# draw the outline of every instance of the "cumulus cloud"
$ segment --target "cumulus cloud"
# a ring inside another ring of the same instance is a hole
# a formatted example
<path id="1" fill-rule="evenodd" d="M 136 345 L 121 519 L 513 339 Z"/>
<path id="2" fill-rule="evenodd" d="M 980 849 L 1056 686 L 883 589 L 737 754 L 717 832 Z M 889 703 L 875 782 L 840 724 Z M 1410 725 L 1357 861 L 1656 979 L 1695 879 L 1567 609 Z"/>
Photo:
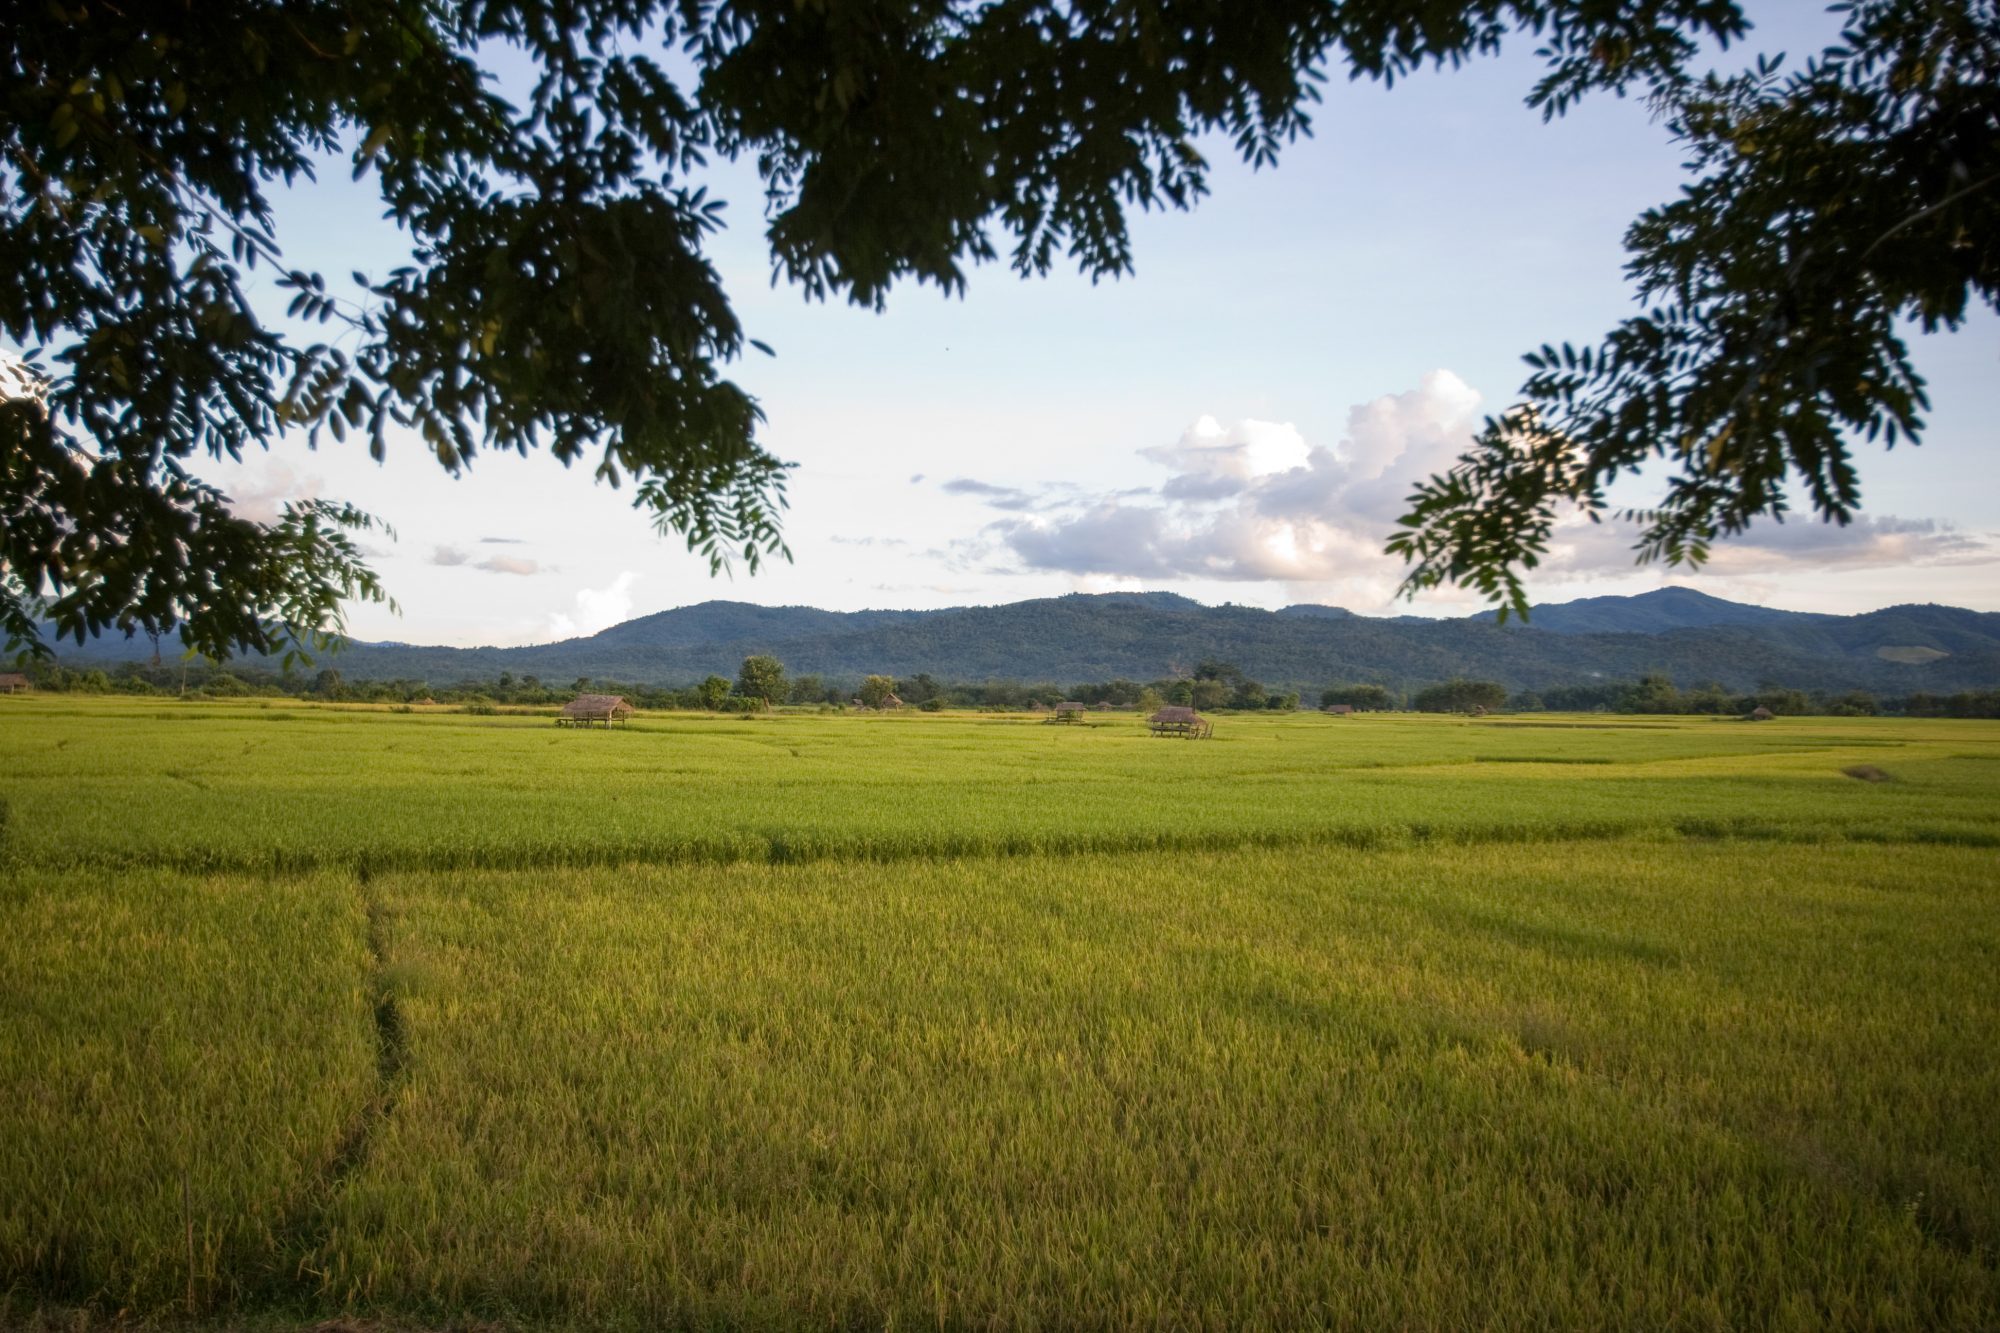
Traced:
<path id="1" fill-rule="evenodd" d="M 1149 488 L 1096 497 L 1045 496 L 1033 516 L 1000 521 L 991 530 L 1026 568 L 1108 578 L 1188 578 L 1305 583 L 1390 580 L 1395 564 L 1382 555 L 1382 545 L 1415 482 L 1450 464 L 1477 427 L 1480 395 L 1448 370 L 1429 373 L 1417 388 L 1355 407 L 1335 448 L 1310 444 L 1294 424 L 1248 419 L 1225 426 L 1210 415 L 1199 418 L 1175 442 L 1139 451 L 1170 474 L 1154 493 Z"/>
<path id="2" fill-rule="evenodd" d="M 1062 572 L 1081 580 L 1190 580 L 1283 582 L 1301 590 L 1377 603 L 1389 601 L 1405 567 L 1382 549 L 1418 483 L 1449 468 L 1468 447 L 1483 421 L 1481 394 L 1442 368 L 1426 374 L 1415 388 L 1353 406 L 1341 437 L 1330 446 L 1308 441 L 1292 423 L 1246 419 L 1226 426 L 1211 416 L 1200 417 L 1175 441 L 1139 451 L 1168 475 L 1156 488 L 1087 494 L 1056 484 L 1032 490 L 960 478 L 944 486 L 951 493 L 978 497 L 1003 515 L 956 551 L 961 563 L 986 565 L 999 556 L 1017 571 Z M 1981 563 L 1997 556 L 1992 541 L 1925 518 L 1866 517 L 1844 527 L 1807 520 L 1760 524 L 1745 535 L 1717 545 L 1708 569 L 1719 576 L 1811 569 Z M 1637 530 L 1628 524 L 1573 515 L 1559 521 L 1541 573 L 1558 580 L 1629 576 L 1635 569 Z"/>
<path id="3" fill-rule="evenodd" d="M 237 516 L 261 524 L 273 524 L 279 520 L 287 503 L 319 499 L 325 483 L 316 476 L 301 475 L 282 460 L 268 459 L 255 474 L 233 490 L 229 497 L 230 508 Z"/>
<path id="4" fill-rule="evenodd" d="M 1293 424 L 1244 419 L 1225 429 L 1214 417 L 1205 415 L 1186 430 L 1175 444 L 1142 449 L 1139 455 L 1168 468 L 1174 475 L 1162 488 L 1162 495 L 1169 499 L 1216 500 L 1239 494 L 1258 480 L 1310 464 L 1310 450 Z"/>
<path id="5" fill-rule="evenodd" d="M 469 563 L 469 556 L 463 551 L 457 548 L 446 546 L 437 546 L 433 551 L 429 563 L 443 567 L 458 567 Z"/>
<path id="6" fill-rule="evenodd" d="M 631 618 L 633 602 L 631 590 L 637 576 L 630 570 L 621 573 L 604 589 L 581 589 L 575 594 L 572 611 L 552 613 L 549 619 L 549 633 L 558 640 L 591 635 Z"/>

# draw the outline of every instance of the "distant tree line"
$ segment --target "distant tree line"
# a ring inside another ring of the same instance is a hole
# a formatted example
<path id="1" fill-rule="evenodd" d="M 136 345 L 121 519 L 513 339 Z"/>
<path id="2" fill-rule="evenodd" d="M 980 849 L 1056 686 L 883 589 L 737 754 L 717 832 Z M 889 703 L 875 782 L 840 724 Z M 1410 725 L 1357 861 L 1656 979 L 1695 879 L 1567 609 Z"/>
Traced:
<path id="1" fill-rule="evenodd" d="M 855 679 L 789 674 L 775 656 L 746 657 L 734 681 L 717 674 L 689 686 L 644 685 L 587 677 L 558 682 L 503 671 L 496 679 L 433 684 L 422 680 L 346 680 L 336 666 L 289 674 L 239 662 L 223 666 L 202 660 L 81 668 L 46 662 L 31 663 L 26 672 L 38 689 L 55 692 L 220 698 L 265 696 L 395 705 L 431 702 L 474 708 L 555 706 L 587 692 L 622 694 L 640 709 L 755 712 L 780 707 L 881 707 L 892 698 L 915 708 L 1018 711 L 1068 700 L 1146 711 L 1170 703 L 1208 711 L 1293 711 L 1303 706 L 1300 691 L 1266 686 L 1230 663 L 1204 660 L 1191 671 L 1144 682 L 1123 679 L 1078 683 L 944 682 L 924 672 L 901 678 L 879 673 Z M 1771 683 L 1744 693 L 1708 681 L 1683 690 L 1665 673 L 1648 673 L 1636 681 L 1605 681 L 1512 693 L 1500 682 L 1458 678 L 1403 690 L 1379 681 L 1329 684 L 1316 693 L 1319 707 L 1344 705 L 1357 711 L 1592 711 L 1648 714 L 1741 715 L 1763 706 L 1780 715 L 2000 718 L 2000 689 L 1880 697 L 1865 691 L 1807 691 Z"/>

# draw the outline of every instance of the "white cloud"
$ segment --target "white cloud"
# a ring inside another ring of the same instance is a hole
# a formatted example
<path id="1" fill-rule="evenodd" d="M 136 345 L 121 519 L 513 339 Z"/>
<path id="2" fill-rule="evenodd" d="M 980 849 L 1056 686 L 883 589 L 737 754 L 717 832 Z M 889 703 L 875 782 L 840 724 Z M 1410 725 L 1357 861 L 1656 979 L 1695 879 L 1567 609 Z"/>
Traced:
<path id="1" fill-rule="evenodd" d="M 1990 534 L 1969 533 L 1934 519 L 1907 519 L 1892 515 L 1857 515 L 1847 526 L 1826 522 L 1808 514 L 1796 514 L 1788 521 L 1758 520 L 1744 533 L 1717 541 L 1698 574 L 1718 579 L 1810 573 L 1823 569 L 1918 568 L 1987 564 L 2000 556 Z M 1636 573 L 1638 526 L 1614 517 L 1594 524 L 1578 513 L 1559 519 L 1544 570 L 1552 578 L 1595 580 L 1629 576 Z M 1674 578 L 1688 578 L 1697 570 L 1662 571 Z"/>
<path id="2" fill-rule="evenodd" d="M 266 459 L 259 468 L 231 491 L 228 498 L 231 510 L 240 518 L 267 525 L 278 521 L 287 503 L 320 498 L 324 484 L 320 477 L 299 474 L 287 463 L 278 459 Z"/>
<path id="3" fill-rule="evenodd" d="M 1031 518 L 1003 521 L 994 530 L 1025 567 L 1083 576 L 1364 585 L 1371 590 L 1393 581 L 1398 564 L 1382 554 L 1382 544 L 1416 482 L 1449 464 L 1464 449 L 1478 422 L 1479 395 L 1450 371 L 1427 374 L 1418 388 L 1355 407 L 1338 449 L 1310 445 L 1293 424 L 1246 419 L 1224 428 L 1213 416 L 1199 418 L 1174 444 L 1139 451 L 1173 473 L 1159 489 L 1160 503 L 1125 503 L 1126 496 L 1094 496 Z"/>
<path id="4" fill-rule="evenodd" d="M 622 571 L 605 589 L 582 588 L 576 593 L 571 613 L 553 612 L 549 619 L 550 636 L 558 640 L 591 635 L 629 619 L 633 608 L 632 588 L 637 576 L 633 571 Z"/>
<path id="5" fill-rule="evenodd" d="M 545 571 L 537 561 L 521 557 L 497 555 L 474 561 L 470 555 L 461 548 L 441 545 L 434 549 L 429 561 L 432 565 L 449 568 L 464 567 L 489 572 L 521 576 L 534 575 Z"/>
<path id="6" fill-rule="evenodd" d="M 1469 447 L 1482 422 L 1480 393 L 1442 368 L 1425 375 L 1417 387 L 1357 405 L 1349 412 L 1344 433 L 1332 448 L 1310 444 L 1292 424 L 1245 419 L 1226 427 L 1209 415 L 1199 418 L 1173 443 L 1139 451 L 1171 474 L 1156 490 L 1083 494 L 1053 486 L 1029 489 L 960 481 L 947 489 L 978 498 L 1005 514 L 979 539 L 959 544 L 960 558 L 987 560 L 998 550 L 1012 556 L 1016 572 L 1063 573 L 1078 579 L 1283 583 L 1300 599 L 1334 598 L 1369 606 L 1391 601 L 1405 566 L 1382 550 L 1417 483 L 1448 469 Z M 1933 520 L 1870 516 L 1843 527 L 1803 518 L 1763 524 L 1716 547 L 1705 571 L 1719 577 L 1846 568 L 1972 565 L 1995 559 L 1993 542 Z M 1559 520 L 1537 581 L 1541 586 L 1635 576 L 1637 530 L 1631 524 L 1573 514 Z"/>
<path id="7" fill-rule="evenodd" d="M 30 400 L 45 404 L 50 385 L 48 381 L 17 354 L 6 348 L 0 346 L 0 400 Z"/>
<path id="8" fill-rule="evenodd" d="M 1708 567 L 1723 575 L 1760 573 L 1805 565 L 1851 568 L 1984 563 L 1995 558 L 1996 550 L 1986 536 L 1964 533 L 1950 524 L 1928 519 L 1906 519 L 1890 515 L 1860 515 L 1844 526 L 1802 516 L 1785 523 L 1761 522 L 1742 535 L 1717 544 Z"/>
<path id="9" fill-rule="evenodd" d="M 1213 416 L 1204 415 L 1188 428 L 1175 444 L 1142 449 L 1141 456 L 1167 467 L 1176 474 L 1161 488 L 1165 498 L 1197 501 L 1222 499 L 1239 493 L 1260 479 L 1308 465 L 1311 452 L 1294 424 L 1244 419 L 1225 429 Z"/>

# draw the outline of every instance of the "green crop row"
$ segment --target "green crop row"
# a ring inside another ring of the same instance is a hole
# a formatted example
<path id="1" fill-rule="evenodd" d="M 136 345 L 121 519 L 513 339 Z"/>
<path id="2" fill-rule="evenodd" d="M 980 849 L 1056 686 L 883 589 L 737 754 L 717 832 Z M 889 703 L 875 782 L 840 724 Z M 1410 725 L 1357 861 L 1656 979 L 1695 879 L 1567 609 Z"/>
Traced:
<path id="1" fill-rule="evenodd" d="M 2000 844 L 2000 770 L 1981 758 L 2000 753 L 2000 736 L 1990 724 L 1922 720 L 1593 722 L 1570 727 L 1402 716 L 1227 718 L 1211 742 L 1155 740 L 1130 716 L 1069 728 L 991 717 L 665 719 L 610 733 L 559 731 L 547 719 L 407 715 L 301 707 L 181 707 L 67 699 L 8 703 L 0 713 L 0 857 L 37 869 L 131 867 L 213 872 L 569 867 L 646 863 L 889 861 L 942 856 L 1554 840 L 1646 834 Z M 1860 783 L 1844 772 L 1866 764 L 1894 780 Z"/>
<path id="2" fill-rule="evenodd" d="M 801 866 L 736 866 L 269 881 L 49 877 L 6 899 L 0 960 L 41 998 L 4 1044 L 10 1108 L 0 1134 L 1 1281 L 146 1314 L 185 1302 L 184 1222 L 196 1221 L 198 1311 L 608 1327 L 866 1325 L 1348 1327 L 1990 1327 L 2000 1310 L 2000 1073 L 1989 1047 L 2000 1018 L 2000 897 L 1989 852 L 1951 848 L 1600 844 Z"/>
<path id="3" fill-rule="evenodd" d="M 2000 1324 L 2000 850 L 2000 726 L 1912 720 L 1225 718 L 1212 742 L 1154 740 L 1130 717 L 1073 727 L 969 716 L 642 719 L 628 731 L 567 733 L 541 718 L 0 698 L 0 1326 L 21 1312 L 283 1326 L 338 1316 L 416 1327 L 486 1319 L 553 1327 L 882 1325 L 1328 1327 L 1989 1328 Z"/>

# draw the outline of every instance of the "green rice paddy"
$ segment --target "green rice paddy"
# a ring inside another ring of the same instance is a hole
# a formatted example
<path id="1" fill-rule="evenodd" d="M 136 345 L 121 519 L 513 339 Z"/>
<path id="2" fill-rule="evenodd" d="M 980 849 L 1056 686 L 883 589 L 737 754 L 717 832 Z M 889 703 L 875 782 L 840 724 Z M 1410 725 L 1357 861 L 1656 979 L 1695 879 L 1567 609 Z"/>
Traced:
<path id="1" fill-rule="evenodd" d="M 642 718 L 624 732 L 564 732 L 542 717 L 33 697 L 0 706 L 0 1319 L 305 1325 L 336 1316 L 419 1328 L 483 1320 L 544 1327 L 1995 1327 L 2000 1302 L 2000 724 L 1937 721 L 1223 716 L 1211 742 L 1154 739 L 1125 714 L 1074 727 L 978 715 Z"/>

